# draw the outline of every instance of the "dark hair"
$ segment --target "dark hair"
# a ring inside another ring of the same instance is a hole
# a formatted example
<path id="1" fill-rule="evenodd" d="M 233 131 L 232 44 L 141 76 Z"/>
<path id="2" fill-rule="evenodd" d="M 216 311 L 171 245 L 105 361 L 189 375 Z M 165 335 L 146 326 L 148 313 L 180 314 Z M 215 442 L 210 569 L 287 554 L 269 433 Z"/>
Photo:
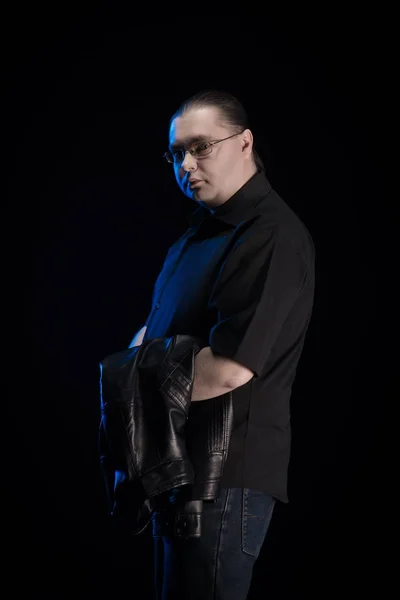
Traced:
<path id="1" fill-rule="evenodd" d="M 194 108 L 213 107 L 217 108 L 220 113 L 220 119 L 222 123 L 226 125 L 234 132 L 240 132 L 249 127 L 249 121 L 248 116 L 241 102 L 234 96 L 228 92 L 216 90 L 205 90 L 197 93 L 182 103 L 178 109 L 170 119 L 170 126 L 174 119 L 190 109 Z M 255 164 L 258 169 L 265 170 L 264 165 L 253 144 L 253 157 Z"/>

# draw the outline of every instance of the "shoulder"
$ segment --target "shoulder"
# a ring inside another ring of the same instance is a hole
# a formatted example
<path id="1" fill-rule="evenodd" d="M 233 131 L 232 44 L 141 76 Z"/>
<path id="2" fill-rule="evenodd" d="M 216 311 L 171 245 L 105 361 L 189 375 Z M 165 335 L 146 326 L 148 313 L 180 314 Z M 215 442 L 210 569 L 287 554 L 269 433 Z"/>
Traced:
<path id="1" fill-rule="evenodd" d="M 242 253 L 271 254 L 275 252 L 284 256 L 297 256 L 310 268 L 314 268 L 315 254 L 315 249 L 312 236 L 308 228 L 296 213 L 272 190 L 268 197 L 262 199 L 249 218 L 239 225 L 236 240 L 236 247 L 241 249 Z"/>

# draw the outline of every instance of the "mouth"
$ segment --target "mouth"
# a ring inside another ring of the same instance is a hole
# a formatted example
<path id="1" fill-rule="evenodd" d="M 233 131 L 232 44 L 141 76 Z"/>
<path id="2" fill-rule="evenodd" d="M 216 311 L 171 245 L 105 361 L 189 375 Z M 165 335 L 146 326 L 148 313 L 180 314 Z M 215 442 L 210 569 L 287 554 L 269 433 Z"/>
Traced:
<path id="1" fill-rule="evenodd" d="M 192 190 L 195 186 L 196 187 L 203 182 L 203 180 L 197 179 L 190 179 L 189 181 L 188 179 L 187 186 L 191 188 Z"/>

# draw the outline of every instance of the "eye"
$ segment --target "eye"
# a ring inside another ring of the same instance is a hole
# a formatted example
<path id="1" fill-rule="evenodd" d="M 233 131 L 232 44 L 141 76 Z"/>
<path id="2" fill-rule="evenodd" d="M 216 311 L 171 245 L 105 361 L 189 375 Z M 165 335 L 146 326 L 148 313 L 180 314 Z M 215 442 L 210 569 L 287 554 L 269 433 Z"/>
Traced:
<path id="1" fill-rule="evenodd" d="M 184 151 L 181 149 L 180 149 L 172 152 L 174 162 L 180 162 L 183 160 L 184 156 Z"/>
<path id="2" fill-rule="evenodd" d="M 192 147 L 190 151 L 192 155 L 196 155 L 198 156 L 205 155 L 209 153 L 211 148 L 211 144 L 208 142 L 202 142 Z"/>

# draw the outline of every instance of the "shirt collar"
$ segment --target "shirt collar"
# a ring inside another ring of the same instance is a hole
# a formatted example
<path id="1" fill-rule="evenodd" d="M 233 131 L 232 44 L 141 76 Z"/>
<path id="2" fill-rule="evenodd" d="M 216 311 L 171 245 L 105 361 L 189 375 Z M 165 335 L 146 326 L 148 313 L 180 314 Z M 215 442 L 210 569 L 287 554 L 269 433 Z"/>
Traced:
<path id="1" fill-rule="evenodd" d="M 205 219 L 217 220 L 233 226 L 237 226 L 260 200 L 268 194 L 271 190 L 271 185 L 267 179 L 264 171 L 259 171 L 254 175 L 232 196 L 223 204 L 218 206 L 212 214 L 208 208 L 201 206 L 194 211 L 190 218 L 190 226 L 194 226 L 199 224 Z"/>

